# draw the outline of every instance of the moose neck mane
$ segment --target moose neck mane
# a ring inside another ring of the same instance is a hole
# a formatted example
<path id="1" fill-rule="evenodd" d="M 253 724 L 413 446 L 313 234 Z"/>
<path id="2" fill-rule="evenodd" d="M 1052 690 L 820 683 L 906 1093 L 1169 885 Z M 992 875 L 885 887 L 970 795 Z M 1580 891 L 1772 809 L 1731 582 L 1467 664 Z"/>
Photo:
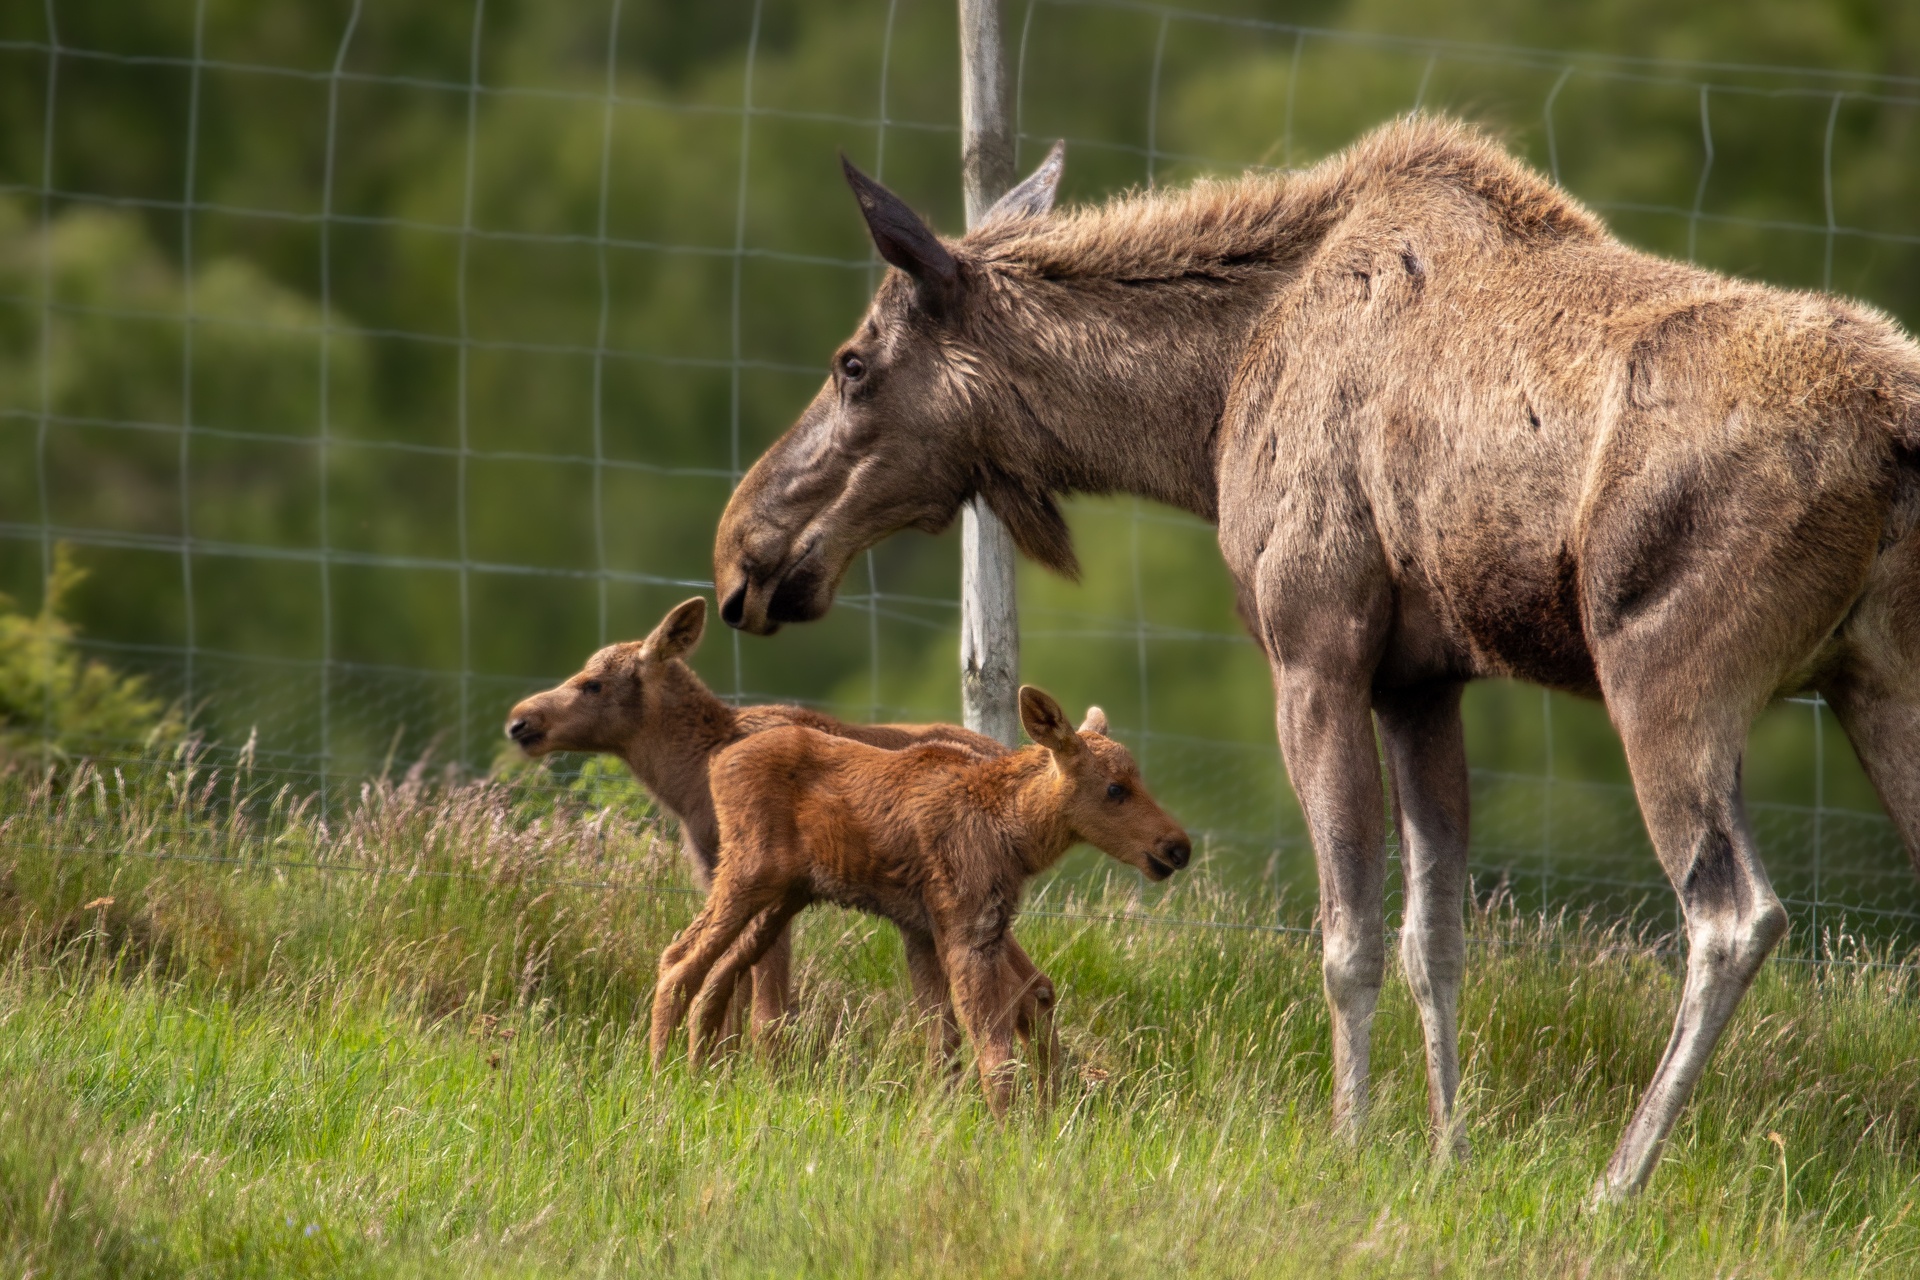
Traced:
<path id="1" fill-rule="evenodd" d="M 1030 262 L 1013 257 L 1012 241 L 981 262 L 964 341 L 980 353 L 972 363 L 994 384 L 987 393 L 981 441 L 979 488 L 1020 538 L 1022 507 L 1041 508 L 1043 520 L 1051 514 L 1053 494 L 1129 492 L 1162 501 L 1211 521 L 1217 517 L 1214 442 L 1240 352 L 1289 262 L 1251 261 L 1161 276 L 1056 273 L 1043 254 Z"/>
<path id="2" fill-rule="evenodd" d="M 1010 503 L 981 486 L 996 507 L 1042 504 L 1051 511 L 1051 493 L 1130 491 L 1217 520 L 1216 442 L 1229 391 L 1254 328 L 1272 297 L 1354 207 L 1442 185 L 1476 200 L 1496 230 L 1521 239 L 1606 234 L 1587 211 L 1477 131 L 1454 122 L 1412 116 L 1384 127 L 1309 171 L 1196 182 L 1191 187 L 1129 194 L 1099 205 L 1029 219 L 1003 218 L 967 234 L 955 249 L 980 286 L 962 341 L 981 349 L 983 368 L 1006 371 L 1007 388 L 987 416 L 999 429 L 980 443 L 987 460 L 1019 492 Z"/>

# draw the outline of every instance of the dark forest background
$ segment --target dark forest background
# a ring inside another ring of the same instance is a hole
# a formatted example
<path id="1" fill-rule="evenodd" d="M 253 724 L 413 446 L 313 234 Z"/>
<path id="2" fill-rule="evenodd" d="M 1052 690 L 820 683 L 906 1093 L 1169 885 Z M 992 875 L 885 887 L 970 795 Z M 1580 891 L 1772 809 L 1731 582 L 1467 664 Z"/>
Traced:
<path id="1" fill-rule="evenodd" d="M 66 540 L 87 576 L 70 600 L 82 637 L 117 663 L 144 670 L 221 739 L 269 724 L 274 747 L 348 761 L 427 746 L 484 764 L 514 694 L 573 668 L 600 641 L 637 636 L 708 575 L 711 529 L 732 482 L 810 396 L 877 276 L 834 156 L 842 148 L 952 232 L 960 229 L 955 18 L 948 0 L 621 0 L 410 0 L 406 3 L 58 0 L 0 7 L 0 589 L 34 609 L 52 541 Z M 1831 288 L 1920 321 L 1920 7 L 1899 1 L 1543 4 L 1510 0 L 1211 0 L 1205 7 L 1009 3 L 1025 161 L 1069 137 L 1066 201 L 1254 165 L 1306 165 L 1414 106 L 1478 120 L 1592 204 L 1633 244 L 1787 286 Z M 1209 528 L 1129 499 L 1072 503 L 1086 578 L 1077 586 L 1023 570 L 1024 674 L 1077 704 L 1100 700 L 1190 808 L 1217 806 L 1223 826 L 1284 830 L 1266 673 L 1239 630 Z M 814 699 L 855 715 L 956 715 L 957 537 L 897 536 L 856 567 L 833 616 L 766 641 L 711 635 L 698 664 L 722 692 Z M 1600 709 L 1497 684 L 1474 691 L 1471 750 L 1486 775 L 1624 782 L 1617 748 Z M 1755 795 L 1782 803 L 1875 809 L 1835 726 L 1792 704 L 1761 723 L 1747 769 Z"/>

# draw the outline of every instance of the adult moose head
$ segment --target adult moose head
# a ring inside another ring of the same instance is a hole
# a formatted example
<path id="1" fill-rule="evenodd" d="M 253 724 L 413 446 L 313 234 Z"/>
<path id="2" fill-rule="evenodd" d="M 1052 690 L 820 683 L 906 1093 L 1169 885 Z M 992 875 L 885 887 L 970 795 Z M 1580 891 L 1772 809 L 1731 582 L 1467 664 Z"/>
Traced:
<path id="1" fill-rule="evenodd" d="M 1384 969 L 1384 750 L 1408 887 L 1402 959 L 1424 1025 L 1435 1141 L 1453 1150 L 1468 810 L 1460 693 L 1468 679 L 1511 676 L 1604 701 L 1623 742 L 1648 832 L 1684 910 L 1688 974 L 1670 1044 L 1596 1191 L 1611 1199 L 1641 1188 L 1743 993 L 1787 926 L 1745 816 L 1739 766 L 1751 720 L 1778 693 L 1815 688 L 1835 710 L 1917 864 L 1920 860 L 1920 349 L 1887 318 L 1842 300 L 1748 284 L 1630 250 L 1554 185 L 1462 125 L 1415 117 L 1382 128 L 1311 170 L 1135 195 L 1071 214 L 1044 213 L 1053 177 L 1043 168 L 1005 211 L 956 242 L 942 242 L 896 200 L 856 176 L 855 187 L 890 273 L 815 404 L 745 478 L 720 524 L 715 572 L 727 622 L 759 632 L 822 613 L 849 558 L 895 528 L 940 526 L 976 491 L 995 507 L 1029 556 L 1071 571 L 1056 493 L 1130 491 L 1215 519 L 1242 617 L 1272 666 L 1281 746 L 1317 852 L 1337 1126 L 1357 1132 L 1366 1112 L 1370 1028 Z"/>
<path id="2" fill-rule="evenodd" d="M 976 494 L 994 508 L 1025 556 L 1072 577 L 1078 566 L 1055 493 L 1133 489 L 1212 517 L 1210 470 L 1202 449 L 1169 463 L 1139 424 L 1167 416 L 1170 391 L 1191 384 L 1189 365 L 1211 362 L 1214 392 L 1192 410 L 1217 418 L 1230 352 L 1196 350 L 1181 311 L 1208 303 L 1203 290 L 1172 290 L 1153 300 L 1127 296 L 1125 285 L 1098 272 L 1098 246 L 1063 246 L 1059 261 L 1031 260 L 1019 252 L 1031 231 L 1046 226 L 1063 166 L 1064 147 L 1057 143 L 1036 171 L 997 202 L 975 230 L 958 242 L 943 241 L 900 198 L 843 160 L 843 168 L 887 272 L 859 328 L 833 355 L 827 380 L 797 421 L 742 479 L 719 525 L 715 555 L 716 591 L 726 623 L 759 635 L 824 614 L 851 559 L 895 530 L 911 527 L 937 533 Z M 1126 368 L 1163 370 L 1165 387 L 1115 375 Z M 1163 324 L 1140 324 L 1141 312 L 1160 313 Z"/>

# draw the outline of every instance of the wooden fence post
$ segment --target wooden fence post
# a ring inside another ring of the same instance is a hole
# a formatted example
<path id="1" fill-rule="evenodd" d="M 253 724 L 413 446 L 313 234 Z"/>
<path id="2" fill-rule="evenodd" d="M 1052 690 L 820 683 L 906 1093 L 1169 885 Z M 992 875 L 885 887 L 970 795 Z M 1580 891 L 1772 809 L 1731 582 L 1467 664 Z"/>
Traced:
<path id="1" fill-rule="evenodd" d="M 1019 649 L 1014 546 L 1006 527 L 984 502 L 976 498 L 963 509 L 961 631 L 962 694 L 965 725 L 1011 746 L 1017 743 L 1020 728 L 1016 704 L 1019 670 Z M 999 17 L 999 0 L 958 0 L 961 48 L 962 163 L 967 226 L 971 229 L 1013 182 L 1015 142 L 1009 120 Z"/>

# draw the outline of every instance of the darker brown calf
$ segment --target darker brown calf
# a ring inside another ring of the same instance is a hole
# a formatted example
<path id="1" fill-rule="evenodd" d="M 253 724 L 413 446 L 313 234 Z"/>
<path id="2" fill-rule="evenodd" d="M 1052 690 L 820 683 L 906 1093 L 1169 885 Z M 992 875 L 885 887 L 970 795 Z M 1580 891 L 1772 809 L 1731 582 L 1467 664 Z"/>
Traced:
<path id="1" fill-rule="evenodd" d="M 522 700 L 511 710 L 505 733 L 531 757 L 568 750 L 621 756 L 638 781 L 679 821 L 690 869 L 703 892 L 711 886 L 720 843 L 708 783 L 709 762 L 716 752 L 766 728 L 795 725 L 889 749 L 936 741 L 960 752 L 983 756 L 1004 755 L 1008 748 L 990 738 L 953 725 L 854 725 L 806 708 L 778 704 L 735 709 L 716 697 L 684 661 L 701 641 L 706 617 L 706 600 L 697 596 L 673 608 L 644 640 L 611 645 L 595 653 L 580 672 L 555 688 Z M 788 1005 L 791 941 L 783 930 L 754 969 L 752 1021 L 757 1034 L 785 1015 Z M 1051 986 L 1040 979 L 1040 998 L 1051 999 Z M 1016 944 L 1011 952 L 1026 962 Z"/>
<path id="2" fill-rule="evenodd" d="M 1075 842 L 1088 842 L 1159 881 L 1187 864 L 1192 846 L 1185 832 L 1150 798 L 1128 751 L 1105 735 L 1106 717 L 1095 707 L 1077 733 L 1052 697 L 1028 685 L 1019 694 L 1023 722 L 1037 745 L 992 758 L 935 743 L 888 752 L 800 727 L 771 729 L 729 747 L 714 757 L 711 781 L 723 853 L 706 906 L 662 956 L 653 1012 L 651 1050 L 656 1064 L 692 1000 L 690 1058 L 698 1066 L 718 1032 L 737 980 L 807 904 L 820 899 L 884 916 L 897 924 L 906 942 L 917 1002 L 930 1013 L 956 1008 L 976 1048 L 990 1106 L 1002 1114 L 1010 1099 L 1011 1042 L 1022 1005 L 1020 985 L 1029 970 L 1008 933 L 1027 879 L 1055 863 Z"/>

